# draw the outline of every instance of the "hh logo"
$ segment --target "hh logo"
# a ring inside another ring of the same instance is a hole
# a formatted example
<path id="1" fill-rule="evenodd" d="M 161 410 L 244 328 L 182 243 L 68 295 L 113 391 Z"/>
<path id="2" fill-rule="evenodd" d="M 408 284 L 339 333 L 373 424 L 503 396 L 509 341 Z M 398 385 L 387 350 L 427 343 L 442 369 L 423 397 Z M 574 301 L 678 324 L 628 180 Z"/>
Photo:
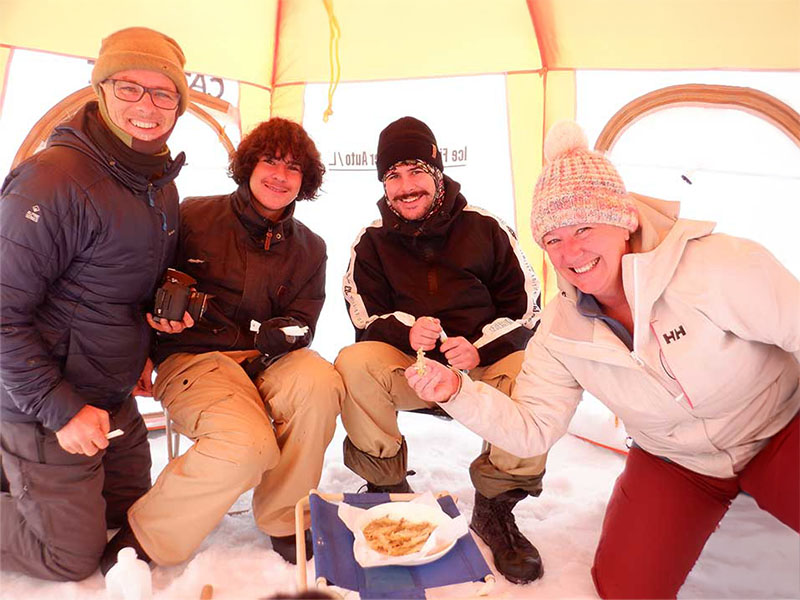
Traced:
<path id="1" fill-rule="evenodd" d="M 686 335 L 686 332 L 682 324 L 677 329 L 673 329 L 671 332 L 663 334 L 663 337 L 668 345 L 670 343 L 677 340 L 681 337 Z"/>

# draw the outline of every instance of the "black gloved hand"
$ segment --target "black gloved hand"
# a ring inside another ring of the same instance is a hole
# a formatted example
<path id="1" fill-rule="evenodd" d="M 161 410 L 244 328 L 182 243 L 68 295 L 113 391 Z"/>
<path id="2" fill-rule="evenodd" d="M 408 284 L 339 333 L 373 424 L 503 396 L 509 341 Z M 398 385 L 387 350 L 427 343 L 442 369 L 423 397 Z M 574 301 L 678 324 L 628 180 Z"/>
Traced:
<path id="1" fill-rule="evenodd" d="M 269 358 L 274 359 L 290 351 L 305 347 L 310 344 L 312 337 L 310 328 L 303 334 L 298 336 L 288 335 L 280 329 L 287 327 L 307 327 L 303 322 L 291 317 L 276 317 L 261 323 L 260 329 L 255 336 L 255 348 Z"/>

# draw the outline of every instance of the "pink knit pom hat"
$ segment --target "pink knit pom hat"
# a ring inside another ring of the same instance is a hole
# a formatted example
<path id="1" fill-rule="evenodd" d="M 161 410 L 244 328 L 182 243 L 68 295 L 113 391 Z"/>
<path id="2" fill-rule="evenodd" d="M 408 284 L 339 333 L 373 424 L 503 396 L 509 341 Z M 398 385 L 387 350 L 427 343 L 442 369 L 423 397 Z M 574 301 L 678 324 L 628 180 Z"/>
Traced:
<path id="1" fill-rule="evenodd" d="M 638 212 L 619 174 L 610 161 L 600 153 L 589 150 L 586 135 L 574 121 L 560 121 L 553 125 L 546 136 L 544 147 L 546 162 L 534 188 L 531 218 L 531 228 L 534 239 L 541 247 L 543 235 L 563 226 L 597 223 L 608 224 L 624 228 L 632 232 L 638 228 Z"/>

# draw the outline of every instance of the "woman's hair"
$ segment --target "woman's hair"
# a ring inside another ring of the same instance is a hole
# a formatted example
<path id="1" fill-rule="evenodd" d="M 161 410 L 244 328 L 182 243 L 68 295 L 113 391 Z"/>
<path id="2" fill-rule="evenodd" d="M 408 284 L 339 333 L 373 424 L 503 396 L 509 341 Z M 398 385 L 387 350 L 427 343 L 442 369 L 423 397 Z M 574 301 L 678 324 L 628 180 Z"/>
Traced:
<path id="1" fill-rule="evenodd" d="M 325 168 L 321 160 L 321 156 L 314 143 L 301 125 L 283 118 L 275 117 L 260 124 L 246 135 L 230 158 L 228 173 L 238 185 L 248 182 L 257 163 L 263 157 L 284 157 L 291 154 L 293 160 L 302 167 L 302 184 L 296 200 L 312 199 L 316 197 L 321 184 Z"/>

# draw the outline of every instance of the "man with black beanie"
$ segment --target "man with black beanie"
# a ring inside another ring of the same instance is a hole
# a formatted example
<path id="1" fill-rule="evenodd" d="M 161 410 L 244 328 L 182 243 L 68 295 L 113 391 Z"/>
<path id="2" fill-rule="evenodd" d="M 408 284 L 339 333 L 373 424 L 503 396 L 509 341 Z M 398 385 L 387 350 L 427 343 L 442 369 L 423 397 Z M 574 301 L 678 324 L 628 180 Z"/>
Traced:
<path id="1" fill-rule="evenodd" d="M 437 404 L 421 401 L 407 383 L 403 372 L 422 353 L 510 394 L 538 313 L 539 285 L 512 232 L 506 225 L 482 209 L 468 205 L 457 182 L 442 174 L 443 164 L 434 135 L 424 122 L 405 116 L 386 127 L 379 136 L 376 167 L 385 192 L 378 205 L 382 218 L 362 230 L 354 243 L 343 289 L 358 343 L 342 349 L 335 363 L 347 390 L 341 415 L 347 434 L 344 444 L 344 464 L 367 481 L 368 492 L 409 492 L 406 443 L 397 425 L 397 410 L 436 412 Z M 519 458 L 493 446 L 485 449 L 473 462 L 469 470 L 476 492 L 471 527 L 491 548 L 497 570 L 514 583 L 530 582 L 542 576 L 542 565 L 538 551 L 518 530 L 511 510 L 523 498 L 541 493 L 546 456 Z"/>
<path id="2" fill-rule="evenodd" d="M 152 332 L 144 312 L 167 266 L 173 262 L 178 236 L 178 192 L 173 182 L 184 162 L 183 152 L 173 160 L 165 143 L 189 102 L 183 53 L 175 40 L 151 29 L 137 27 L 119 31 L 104 39 L 91 78 L 97 97 L 51 133 L 46 149 L 20 164 L 5 179 L 0 198 L 0 342 L 0 392 L 3 487 L 0 497 L 0 562 L 4 569 L 53 580 L 80 580 L 96 571 L 107 540 L 107 529 L 123 525 L 127 509 L 149 489 L 151 462 L 146 428 L 133 394 L 150 390 L 152 365 L 148 357 Z M 187 315 L 184 322 L 162 322 L 163 331 L 176 332 L 192 322 Z M 123 431 L 119 437 L 107 439 L 114 428 Z"/>

